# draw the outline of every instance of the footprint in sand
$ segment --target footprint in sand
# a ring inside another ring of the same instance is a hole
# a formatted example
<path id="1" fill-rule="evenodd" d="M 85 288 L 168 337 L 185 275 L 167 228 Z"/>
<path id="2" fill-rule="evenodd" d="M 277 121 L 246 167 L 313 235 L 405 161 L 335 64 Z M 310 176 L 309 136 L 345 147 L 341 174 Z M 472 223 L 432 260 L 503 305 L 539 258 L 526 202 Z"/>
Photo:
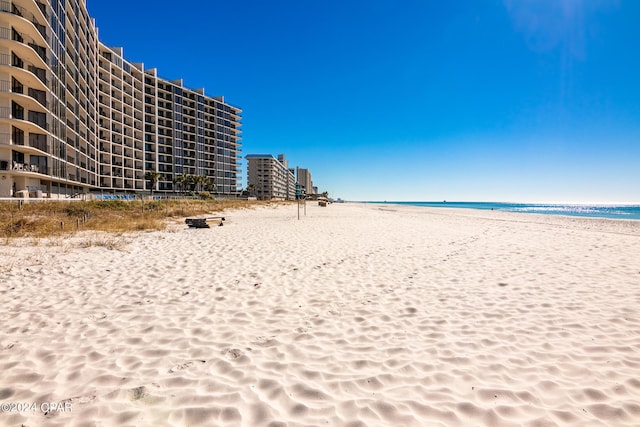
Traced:
<path id="1" fill-rule="evenodd" d="M 174 366 L 168 370 L 168 373 L 171 373 L 186 369 L 190 367 L 196 363 L 196 362 L 201 363 L 206 363 L 206 360 L 196 360 L 194 361 L 188 361 L 181 364 L 178 364 Z"/>
<path id="2" fill-rule="evenodd" d="M 252 343 L 259 346 L 266 347 L 272 346 L 276 344 L 276 341 L 274 340 L 275 336 L 269 336 L 271 337 L 263 336 L 258 336 Z"/>
<path id="3" fill-rule="evenodd" d="M 235 360 L 239 358 L 245 354 L 239 349 L 233 348 L 232 349 L 228 349 L 225 351 L 223 353 L 227 359 L 231 360 Z"/>
<path id="4" fill-rule="evenodd" d="M 147 396 L 148 394 L 145 387 L 144 386 L 140 386 L 132 389 L 129 392 L 129 396 L 130 400 L 134 401 L 139 400 Z"/>
<path id="5" fill-rule="evenodd" d="M 92 402 L 96 399 L 96 393 L 92 393 L 87 395 L 81 396 L 75 396 L 65 400 L 73 404 L 77 403 L 80 404 L 84 404 Z"/>
<path id="6" fill-rule="evenodd" d="M 147 404 L 157 404 L 159 400 L 158 398 L 153 396 L 150 392 L 153 392 L 146 386 L 140 386 L 129 390 L 128 394 L 129 400 L 134 401 L 143 400 Z M 150 383 L 151 388 L 159 389 L 160 385 L 156 383 Z"/>
<path id="7" fill-rule="evenodd" d="M 171 373 L 186 369 L 192 365 L 193 365 L 193 362 L 188 362 L 180 364 L 174 366 L 168 370 L 168 373 Z"/>
<path id="8" fill-rule="evenodd" d="M 102 312 L 98 313 L 94 313 L 89 316 L 90 319 L 94 321 L 97 321 L 105 319 L 107 317 L 106 313 Z"/>

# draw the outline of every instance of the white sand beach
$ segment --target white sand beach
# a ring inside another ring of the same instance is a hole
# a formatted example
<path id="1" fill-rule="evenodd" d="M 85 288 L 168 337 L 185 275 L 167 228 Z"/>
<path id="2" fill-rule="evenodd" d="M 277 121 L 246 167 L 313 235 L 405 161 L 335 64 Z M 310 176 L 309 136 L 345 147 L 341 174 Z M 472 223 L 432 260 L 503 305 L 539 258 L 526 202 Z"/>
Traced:
<path id="1" fill-rule="evenodd" d="M 325 426 L 640 426 L 640 221 L 620 221 L 480 211 L 337 203 L 323 208 L 309 202 L 306 215 L 297 220 L 295 205 L 225 212 L 226 226 L 192 230 L 176 222 L 168 231 L 122 236 L 84 235 L 47 243 L 29 239 L 0 246 L 0 426 Z"/>

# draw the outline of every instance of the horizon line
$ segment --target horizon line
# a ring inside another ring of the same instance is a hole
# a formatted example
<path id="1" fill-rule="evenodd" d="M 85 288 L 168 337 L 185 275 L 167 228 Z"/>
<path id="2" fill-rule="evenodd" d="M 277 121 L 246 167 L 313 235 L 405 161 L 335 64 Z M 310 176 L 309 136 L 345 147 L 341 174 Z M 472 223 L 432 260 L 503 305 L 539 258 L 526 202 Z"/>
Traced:
<path id="1" fill-rule="evenodd" d="M 640 206 L 640 202 L 586 202 L 582 201 L 578 202 L 559 202 L 523 201 L 498 201 L 450 200 L 352 200 L 344 199 L 347 201 L 370 203 L 439 203 L 443 204 L 448 203 L 479 203 L 514 204 L 526 204 L 549 205 L 562 205 L 585 206 L 591 206 L 595 205 L 600 206 Z"/>

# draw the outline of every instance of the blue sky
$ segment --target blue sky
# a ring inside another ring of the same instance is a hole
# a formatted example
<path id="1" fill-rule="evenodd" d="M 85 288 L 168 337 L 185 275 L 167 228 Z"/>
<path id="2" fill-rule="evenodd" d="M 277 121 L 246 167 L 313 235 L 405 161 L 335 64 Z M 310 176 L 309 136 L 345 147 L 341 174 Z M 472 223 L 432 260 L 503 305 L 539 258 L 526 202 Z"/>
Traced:
<path id="1" fill-rule="evenodd" d="M 186 87 L 203 88 L 208 96 L 224 95 L 226 101 L 243 109 L 243 155 L 255 153 L 286 153 L 291 165 L 309 168 L 319 189 L 347 200 L 412 200 L 640 203 L 640 26 L 640 2 L 632 0 L 471 0 L 447 1 L 411 0 L 387 1 L 372 0 L 310 1 L 303 0 L 165 1 L 86 0 L 90 15 L 96 19 L 100 39 L 109 46 L 123 46 L 126 59 L 157 69 L 160 76 L 169 79 L 183 78 Z"/>

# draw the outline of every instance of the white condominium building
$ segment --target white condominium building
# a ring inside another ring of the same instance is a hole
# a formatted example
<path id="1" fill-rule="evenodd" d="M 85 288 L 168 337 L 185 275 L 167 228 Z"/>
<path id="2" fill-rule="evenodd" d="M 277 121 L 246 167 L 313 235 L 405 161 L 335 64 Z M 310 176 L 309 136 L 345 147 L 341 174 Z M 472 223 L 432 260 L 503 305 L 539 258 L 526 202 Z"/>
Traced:
<path id="1" fill-rule="evenodd" d="M 269 154 L 251 154 L 244 157 L 247 159 L 247 171 L 249 195 L 254 196 L 260 199 L 271 199 L 294 200 L 296 195 L 295 188 L 295 179 L 294 175 L 290 169 L 284 155 L 280 154 L 277 159 Z"/>
<path id="2" fill-rule="evenodd" d="M 239 179 L 241 109 L 226 103 L 223 97 L 206 97 L 203 89 L 192 90 L 184 87 L 181 80 L 165 80 L 158 76 L 156 69 L 145 69 L 142 63 L 130 63 L 125 60 L 121 48 L 109 48 L 98 40 L 94 21 L 88 17 L 85 0 L 0 0 L 0 197 L 63 197 L 79 193 L 98 192 L 128 192 L 149 190 L 149 182 L 144 179 L 146 171 L 156 171 L 162 174 L 155 191 L 173 192 L 181 189 L 174 183 L 186 175 L 202 175 L 208 178 L 214 193 L 224 195 L 237 195 Z"/>

